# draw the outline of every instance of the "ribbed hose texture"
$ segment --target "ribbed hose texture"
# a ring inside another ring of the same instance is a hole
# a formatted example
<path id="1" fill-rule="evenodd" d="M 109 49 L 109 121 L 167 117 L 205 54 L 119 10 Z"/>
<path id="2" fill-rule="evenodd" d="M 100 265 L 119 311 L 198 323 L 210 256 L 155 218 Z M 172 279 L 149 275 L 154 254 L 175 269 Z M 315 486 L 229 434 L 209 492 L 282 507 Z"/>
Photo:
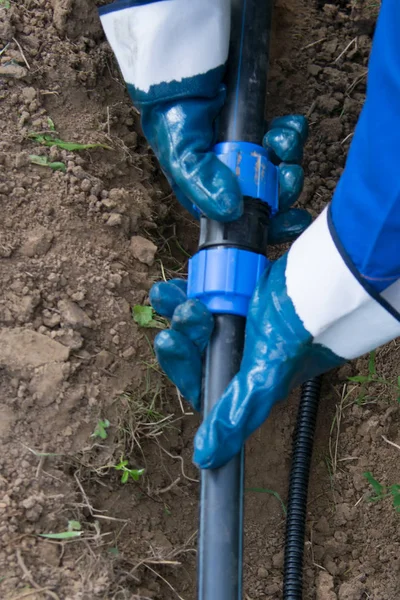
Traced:
<path id="1" fill-rule="evenodd" d="M 308 381 L 302 386 L 301 397 L 298 413 L 291 468 L 287 514 L 285 551 L 283 600 L 302 600 L 303 557 L 304 551 L 305 527 L 307 507 L 308 486 L 314 437 L 322 377 L 317 377 Z"/>

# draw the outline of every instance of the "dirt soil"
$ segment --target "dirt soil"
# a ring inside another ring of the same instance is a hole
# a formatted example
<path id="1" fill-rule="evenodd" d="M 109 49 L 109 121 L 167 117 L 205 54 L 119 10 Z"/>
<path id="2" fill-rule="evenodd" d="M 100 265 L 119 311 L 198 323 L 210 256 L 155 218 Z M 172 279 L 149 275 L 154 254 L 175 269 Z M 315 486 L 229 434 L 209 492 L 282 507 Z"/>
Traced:
<path id="1" fill-rule="evenodd" d="M 157 279 L 185 276 L 188 256 L 195 251 L 198 227 L 176 203 L 141 132 L 138 115 L 129 100 L 111 52 L 103 37 L 94 0 L 0 0 L 0 451 L 0 599 L 75 600 L 191 599 L 195 598 L 198 473 L 191 463 L 192 440 L 199 422 L 158 368 L 150 345 L 157 330 L 140 328 L 131 317 L 132 306 L 148 303 L 148 289 Z M 377 351 L 376 360 L 364 357 L 325 377 L 315 448 L 308 508 L 304 600 L 396 600 L 400 586 L 400 517 L 393 504 L 400 479 L 399 345 L 395 342 Z M 342 169 L 365 94 L 367 63 L 378 6 L 368 0 L 317 2 L 313 0 L 280 0 L 276 4 L 267 112 L 269 117 L 295 112 L 308 115 L 311 131 L 305 154 L 306 186 L 299 203 L 316 216 L 328 202 Z M 254 435 L 247 448 L 247 487 L 265 491 L 246 491 L 245 554 L 245 599 L 281 599 L 285 517 L 278 495 L 286 502 L 292 438 L 298 400 L 297 390 L 286 403 L 276 407 L 265 426 Z M 40 136 L 52 134 L 63 141 L 102 144 L 95 148 L 78 150 L 40 145 Z M 65 164 L 65 171 L 31 163 L 37 161 Z M 124 468 L 133 470 L 133 477 L 123 484 Z M 39 536 L 51 533 L 65 534 L 58 540 Z M 364 472 L 372 473 L 375 491 L 365 477 Z M 348 377 L 362 375 L 364 381 L 349 381 Z"/>

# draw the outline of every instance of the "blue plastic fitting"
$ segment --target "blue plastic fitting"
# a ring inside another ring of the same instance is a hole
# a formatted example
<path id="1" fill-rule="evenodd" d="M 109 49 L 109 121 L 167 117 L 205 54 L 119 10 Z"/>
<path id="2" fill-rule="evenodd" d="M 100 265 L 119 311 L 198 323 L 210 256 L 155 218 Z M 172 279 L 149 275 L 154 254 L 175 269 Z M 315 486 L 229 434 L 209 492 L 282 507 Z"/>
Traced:
<path id="1" fill-rule="evenodd" d="M 247 316 L 249 303 L 259 278 L 268 265 L 267 257 L 255 253 L 235 248 L 223 247 L 218 247 L 200 250 L 190 261 L 188 284 L 188 297 L 201 300 L 213 314 L 231 314 L 243 316 Z"/>
<path id="2" fill-rule="evenodd" d="M 217 144 L 214 148 L 214 152 L 223 163 L 236 175 L 243 195 L 261 200 L 267 203 L 270 207 L 272 216 L 278 212 L 278 180 L 277 167 L 269 160 L 268 151 L 259 145 L 247 142 L 225 142 Z"/>
<path id="3" fill-rule="evenodd" d="M 267 258 L 261 254 L 238 248 L 217 245 L 200 251 L 189 261 L 188 296 L 202 301 L 213 314 L 229 314 L 247 316 L 249 303 L 258 280 L 268 264 Z M 247 142 L 226 142 L 215 145 L 214 150 L 219 159 L 231 169 L 238 179 L 243 196 L 250 197 L 268 203 L 273 216 L 278 210 L 278 183 L 277 168 L 269 161 L 268 152 L 261 146 Z"/>

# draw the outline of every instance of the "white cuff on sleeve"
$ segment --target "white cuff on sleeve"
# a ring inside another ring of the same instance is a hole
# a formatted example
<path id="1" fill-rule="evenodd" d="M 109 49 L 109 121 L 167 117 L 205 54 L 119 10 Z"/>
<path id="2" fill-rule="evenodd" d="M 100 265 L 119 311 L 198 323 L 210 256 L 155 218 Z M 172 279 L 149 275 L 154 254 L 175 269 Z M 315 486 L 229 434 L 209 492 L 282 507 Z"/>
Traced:
<path id="1" fill-rule="evenodd" d="M 116 56 L 125 81 L 142 92 L 147 93 L 153 85 L 174 82 L 204 74 L 225 64 L 228 56 L 230 31 L 230 18 L 231 0 L 165 0 L 142 4 L 124 2 L 112 4 L 100 10 L 101 21 L 108 40 Z"/>
<path id="2" fill-rule="evenodd" d="M 348 268 L 336 247 L 330 233 L 327 220 L 327 208 L 292 246 L 288 255 L 286 274 L 287 290 L 297 314 L 306 328 L 312 335 L 315 343 L 321 343 L 339 356 L 349 359 L 359 356 L 395 338 L 400 335 L 400 322 L 376 299 L 369 294 Z M 383 292 L 380 297 L 398 312 L 400 308 L 400 279 Z"/>

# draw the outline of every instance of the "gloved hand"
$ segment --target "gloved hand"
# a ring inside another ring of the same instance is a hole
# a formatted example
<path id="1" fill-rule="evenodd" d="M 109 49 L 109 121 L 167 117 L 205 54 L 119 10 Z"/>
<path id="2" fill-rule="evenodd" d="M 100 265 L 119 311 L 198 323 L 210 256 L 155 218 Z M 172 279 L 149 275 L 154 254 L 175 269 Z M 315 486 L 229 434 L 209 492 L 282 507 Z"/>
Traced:
<path id="1" fill-rule="evenodd" d="M 142 128 L 162 167 L 169 180 L 178 199 L 193 215 L 193 203 L 207 216 L 215 220 L 226 221 L 234 220 L 242 214 L 243 206 L 242 196 L 235 176 L 214 154 L 211 150 L 215 142 L 215 125 L 218 114 L 223 105 L 225 93 L 222 89 L 217 98 L 212 100 L 188 100 L 152 106 L 144 106 L 142 110 Z M 307 121 L 303 116 L 293 115 L 273 120 L 263 142 L 264 146 L 269 150 L 272 160 L 279 165 L 280 212 L 271 220 L 269 232 L 271 244 L 285 242 L 295 238 L 307 227 L 311 219 L 307 212 L 303 210 L 290 208 L 300 195 L 304 179 L 303 170 L 299 164 L 303 155 L 303 148 L 308 132 Z"/>
<path id="2" fill-rule="evenodd" d="M 178 199 L 190 212 L 194 212 L 193 205 L 210 218 L 221 221 L 231 221 L 240 217 L 243 210 L 243 200 L 236 177 L 213 153 L 219 114 L 225 102 L 225 89 L 222 84 L 228 58 L 231 23 L 231 0 L 183 0 L 132 2 L 121 0 L 101 7 L 99 11 L 104 30 L 117 59 L 133 103 L 140 110 L 142 129 Z M 304 211 L 288 210 L 300 193 L 304 175 L 298 164 L 302 156 L 302 148 L 307 135 L 307 124 L 303 117 L 287 117 L 273 122 L 264 142 L 279 163 L 280 206 L 281 214 L 271 221 L 270 243 L 292 239 L 310 223 L 309 216 Z"/>
<path id="3" fill-rule="evenodd" d="M 227 388 L 220 400 L 200 427 L 195 438 L 194 462 L 201 468 L 215 468 L 224 464 L 238 452 L 246 440 L 264 421 L 275 403 L 286 398 L 292 388 L 308 379 L 343 363 L 343 359 L 323 345 L 313 342 L 313 338 L 297 315 L 286 286 L 287 253 L 271 266 L 260 280 L 250 305 L 247 321 L 245 345 L 240 371 Z M 153 285 L 150 297 L 153 307 L 162 315 L 171 318 L 171 329 L 158 334 L 155 341 L 156 356 L 164 371 L 195 409 L 199 411 L 202 371 L 202 355 L 209 341 L 213 328 L 213 316 L 199 300 L 186 300 L 186 281 L 173 280 L 167 283 L 163 282 Z"/>

